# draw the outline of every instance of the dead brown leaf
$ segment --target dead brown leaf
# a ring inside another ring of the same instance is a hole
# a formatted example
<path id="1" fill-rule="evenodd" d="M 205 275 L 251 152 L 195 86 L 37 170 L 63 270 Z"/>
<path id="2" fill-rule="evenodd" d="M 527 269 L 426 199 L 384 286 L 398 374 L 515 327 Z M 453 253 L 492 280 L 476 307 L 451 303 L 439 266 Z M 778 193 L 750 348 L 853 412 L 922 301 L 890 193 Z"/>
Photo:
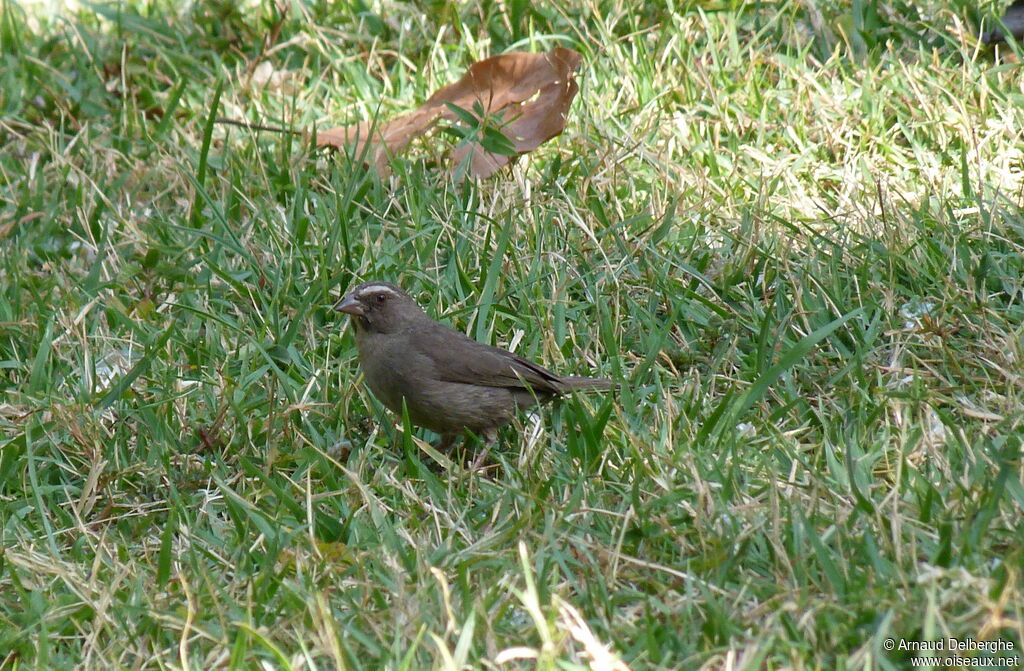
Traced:
<path id="1" fill-rule="evenodd" d="M 381 174 L 386 174 L 388 158 L 403 151 L 413 139 L 425 133 L 440 119 L 454 120 L 458 117 L 446 104 L 451 104 L 465 110 L 472 110 L 477 102 L 488 116 L 504 111 L 503 117 L 508 122 L 501 128 L 518 154 L 529 152 L 564 130 L 569 107 L 578 90 L 574 75 L 582 56 L 574 50 L 557 47 L 546 53 L 514 52 L 486 59 L 473 64 L 462 78 L 434 93 L 425 103 L 412 113 L 382 122 L 365 122 L 321 131 L 316 138 L 318 146 L 345 149 L 373 164 Z M 487 177 L 510 161 L 513 157 L 487 151 L 477 142 L 467 142 L 452 153 L 457 165 L 471 153 L 470 174 L 475 177 Z"/>

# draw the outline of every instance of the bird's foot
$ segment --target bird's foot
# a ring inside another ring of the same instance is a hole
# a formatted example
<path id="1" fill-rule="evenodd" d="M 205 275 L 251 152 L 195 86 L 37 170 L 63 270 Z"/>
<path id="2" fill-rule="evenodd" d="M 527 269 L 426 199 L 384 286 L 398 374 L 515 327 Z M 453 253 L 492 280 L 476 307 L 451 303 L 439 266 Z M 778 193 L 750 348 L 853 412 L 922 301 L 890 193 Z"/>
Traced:
<path id="1" fill-rule="evenodd" d="M 473 462 L 469 471 L 476 471 L 485 463 L 490 449 L 497 441 L 497 430 L 492 428 L 484 431 L 482 437 L 484 448 Z"/>
<path id="2" fill-rule="evenodd" d="M 464 464 L 469 463 L 469 471 L 476 471 L 485 466 L 490 449 L 497 441 L 497 429 L 487 429 L 477 438 L 467 432 L 466 434 L 456 433 L 443 434 L 436 448 L 440 453 L 451 454 L 456 443 L 462 438 L 462 449 L 458 450 L 457 456 L 452 454 L 453 459 Z M 468 462 L 469 450 L 478 440 L 483 444 L 483 448 L 476 456 L 472 462 Z"/>

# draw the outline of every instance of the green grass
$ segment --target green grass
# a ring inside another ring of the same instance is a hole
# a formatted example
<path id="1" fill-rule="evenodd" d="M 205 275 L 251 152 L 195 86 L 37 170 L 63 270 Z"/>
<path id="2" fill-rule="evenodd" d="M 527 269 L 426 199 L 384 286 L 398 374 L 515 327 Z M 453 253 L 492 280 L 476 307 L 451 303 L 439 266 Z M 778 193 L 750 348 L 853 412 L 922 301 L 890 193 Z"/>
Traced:
<path id="1" fill-rule="evenodd" d="M 0 669 L 586 668 L 597 641 L 634 669 L 909 669 L 911 652 L 885 650 L 885 639 L 1004 641 L 1024 660 L 1024 459 L 1024 172 L 1024 97 L 1013 45 L 996 54 L 977 47 L 977 21 L 997 16 L 1002 6 L 961 2 L 626 3 L 602 0 L 561 10 L 524 3 L 198 3 L 102 4 L 48 18 L 38 6 L 4 1 L 0 13 Z M 611 376 L 619 390 L 569 399 L 503 432 L 487 474 L 436 457 L 362 386 L 351 334 L 330 305 L 353 282 L 374 278 L 400 282 L 437 318 L 566 373 Z M 488 181 L 455 186 L 447 176 L 442 133 L 415 144 L 384 180 L 299 138 L 211 124 L 215 116 L 318 129 L 412 109 L 478 59 L 512 49 L 548 49 L 560 43 L 585 55 L 567 132 Z M 263 61 L 278 75 L 263 87 L 250 76 Z"/>

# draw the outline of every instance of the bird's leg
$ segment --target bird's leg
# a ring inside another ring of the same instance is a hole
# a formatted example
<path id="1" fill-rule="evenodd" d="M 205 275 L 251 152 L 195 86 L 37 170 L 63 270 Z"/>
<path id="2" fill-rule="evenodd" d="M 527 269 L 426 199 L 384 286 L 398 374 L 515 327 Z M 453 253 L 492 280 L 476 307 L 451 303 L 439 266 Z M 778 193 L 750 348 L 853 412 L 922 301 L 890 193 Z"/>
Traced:
<path id="1" fill-rule="evenodd" d="M 484 444 L 484 449 L 473 462 L 470 468 L 471 471 L 476 471 L 485 461 L 490 449 L 497 441 L 497 430 L 494 428 L 484 429 L 481 437 Z"/>
<path id="2" fill-rule="evenodd" d="M 452 433 L 445 434 L 442 434 L 441 439 L 437 446 L 437 449 L 442 452 L 448 452 L 460 436 L 460 434 Z"/>

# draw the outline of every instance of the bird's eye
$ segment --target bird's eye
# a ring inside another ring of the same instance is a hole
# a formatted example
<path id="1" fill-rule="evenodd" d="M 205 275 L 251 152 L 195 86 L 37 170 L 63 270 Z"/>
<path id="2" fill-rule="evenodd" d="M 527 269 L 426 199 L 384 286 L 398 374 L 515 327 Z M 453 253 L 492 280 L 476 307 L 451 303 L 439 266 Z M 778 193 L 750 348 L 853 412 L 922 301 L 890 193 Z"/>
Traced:
<path id="1" fill-rule="evenodd" d="M 377 302 L 383 304 L 386 300 L 387 296 L 383 293 L 378 293 L 376 299 L 377 297 Z"/>

